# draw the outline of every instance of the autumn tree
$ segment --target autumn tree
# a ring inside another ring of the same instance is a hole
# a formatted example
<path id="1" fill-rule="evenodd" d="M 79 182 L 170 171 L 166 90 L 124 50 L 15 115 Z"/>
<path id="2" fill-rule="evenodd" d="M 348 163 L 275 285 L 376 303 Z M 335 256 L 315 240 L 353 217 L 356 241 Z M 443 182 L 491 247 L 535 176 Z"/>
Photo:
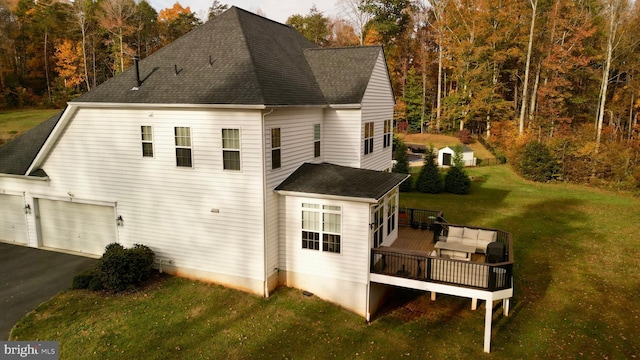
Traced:
<path id="1" fill-rule="evenodd" d="M 197 17 L 195 13 L 191 11 L 190 7 L 184 8 L 179 2 L 175 2 L 173 7 L 164 9 L 159 12 L 158 19 L 159 25 L 161 28 L 161 32 L 164 34 L 162 42 L 164 45 L 168 44 L 197 27 L 197 26 L 201 25 L 201 21 Z"/>
<path id="2" fill-rule="evenodd" d="M 329 19 L 322 14 L 314 4 L 307 15 L 294 14 L 287 19 L 286 24 L 291 26 L 306 37 L 309 40 L 320 46 L 326 46 L 330 43 L 331 35 L 329 28 Z"/>
<path id="3" fill-rule="evenodd" d="M 209 7 L 208 12 L 208 16 L 207 21 L 209 21 L 221 14 L 229 8 L 230 7 L 226 4 L 221 3 L 217 0 L 214 0 L 211 6 Z"/>
<path id="4" fill-rule="evenodd" d="M 136 9 L 136 6 L 133 0 L 103 0 L 101 4 L 101 13 L 100 23 L 112 36 L 111 42 L 113 51 L 113 55 L 115 55 L 114 73 L 122 73 L 125 69 L 125 55 L 131 55 L 127 45 L 124 41 L 125 37 L 133 33 L 135 29 L 133 21 Z M 119 67 L 115 65 L 119 63 Z"/>

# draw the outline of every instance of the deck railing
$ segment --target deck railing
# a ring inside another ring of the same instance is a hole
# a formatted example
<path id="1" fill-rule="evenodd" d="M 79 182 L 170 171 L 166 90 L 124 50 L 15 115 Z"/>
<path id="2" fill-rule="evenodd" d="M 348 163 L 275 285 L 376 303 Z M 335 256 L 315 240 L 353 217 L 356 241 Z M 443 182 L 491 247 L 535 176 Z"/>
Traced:
<path id="1" fill-rule="evenodd" d="M 399 208 L 398 215 L 398 224 L 401 226 L 410 226 L 414 228 L 418 228 L 427 229 L 431 227 L 434 222 L 444 222 L 443 213 L 442 211 L 434 210 L 419 209 L 405 208 Z"/>
<path id="2" fill-rule="evenodd" d="M 434 241 L 438 241 L 439 236 L 447 236 L 449 226 L 457 226 L 494 231 L 498 234 L 496 241 L 504 244 L 505 254 L 504 261 L 497 263 L 483 263 L 433 256 L 420 251 L 405 249 L 382 247 L 371 249 L 371 273 L 402 277 L 420 281 L 435 282 L 491 291 L 496 291 L 511 288 L 511 281 L 513 273 L 513 246 L 512 237 L 510 233 L 498 229 L 474 227 L 475 226 L 449 224 L 444 220 L 442 211 L 405 208 L 400 208 L 398 225 L 416 228 L 429 229 L 434 232 Z"/>
<path id="3" fill-rule="evenodd" d="M 501 263 L 490 264 L 443 258 L 415 253 L 410 250 L 383 248 L 374 248 L 371 253 L 371 273 L 407 278 L 420 281 L 434 282 L 491 291 L 496 291 L 510 288 L 513 268 L 513 263 L 509 261 Z"/>

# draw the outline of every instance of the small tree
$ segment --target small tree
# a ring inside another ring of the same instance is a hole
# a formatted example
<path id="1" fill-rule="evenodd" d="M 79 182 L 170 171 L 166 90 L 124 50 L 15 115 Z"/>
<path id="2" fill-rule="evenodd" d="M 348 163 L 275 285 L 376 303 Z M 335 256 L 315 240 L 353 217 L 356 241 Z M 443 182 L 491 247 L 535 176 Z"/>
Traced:
<path id="1" fill-rule="evenodd" d="M 436 159 L 435 150 L 433 144 L 430 144 L 425 153 L 424 160 L 424 164 L 419 175 L 416 186 L 417 190 L 424 193 L 438 193 L 442 192 L 443 186 L 442 179 L 436 164 Z"/>
<path id="2" fill-rule="evenodd" d="M 540 142 L 532 142 L 525 145 L 522 150 L 516 169 L 520 175 L 529 180 L 540 182 L 545 182 L 551 180 L 554 174 L 558 173 L 558 165 L 551 152 L 545 144 Z"/>
<path id="3" fill-rule="evenodd" d="M 453 147 L 454 152 L 453 161 L 453 165 L 446 174 L 445 178 L 444 191 L 455 194 L 469 194 L 471 187 L 471 182 L 469 177 L 464 169 L 464 161 L 462 160 L 463 154 L 463 149 L 461 145 L 457 145 Z"/>
<path id="4" fill-rule="evenodd" d="M 392 172 L 396 173 L 409 174 L 409 162 L 407 150 L 407 147 L 401 139 L 394 137 L 393 143 L 394 153 L 394 160 L 396 161 L 392 168 Z M 406 192 L 411 191 L 413 187 L 412 184 L 412 177 L 404 181 L 400 186 L 400 192 Z"/>

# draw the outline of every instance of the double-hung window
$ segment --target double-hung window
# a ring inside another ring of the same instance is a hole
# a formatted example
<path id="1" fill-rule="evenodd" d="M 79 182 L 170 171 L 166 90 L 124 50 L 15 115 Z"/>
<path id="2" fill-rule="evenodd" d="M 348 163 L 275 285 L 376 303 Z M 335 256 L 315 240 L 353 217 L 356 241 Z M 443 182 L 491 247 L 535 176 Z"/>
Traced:
<path id="1" fill-rule="evenodd" d="M 153 140 L 153 134 L 151 126 L 141 126 L 141 130 L 142 152 L 142 157 L 154 157 Z"/>
<path id="2" fill-rule="evenodd" d="M 222 129 L 222 137 L 223 159 L 223 168 L 226 170 L 241 170 L 240 153 L 240 129 Z"/>
<path id="3" fill-rule="evenodd" d="M 383 236 L 384 214 L 384 207 L 382 204 L 378 204 L 374 210 L 374 222 L 373 243 L 373 247 L 378 247 L 382 244 L 383 240 Z"/>
<path id="4" fill-rule="evenodd" d="M 302 249 L 320 250 L 320 241 L 322 241 L 321 251 L 326 252 L 341 253 L 341 206 L 323 205 L 321 206 L 317 204 L 302 203 Z"/>
<path id="5" fill-rule="evenodd" d="M 176 165 L 179 167 L 192 167 L 192 155 L 191 140 L 190 127 L 175 127 L 174 130 L 175 139 L 176 155 Z"/>
<path id="6" fill-rule="evenodd" d="M 321 213 L 319 204 L 314 204 L 302 203 L 302 248 L 314 250 L 319 250 L 320 238 L 320 219 Z"/>
<path id="7" fill-rule="evenodd" d="M 370 153 L 373 152 L 374 140 L 374 122 L 368 122 L 364 124 L 364 153 L 365 155 Z"/>
<path id="8" fill-rule="evenodd" d="M 281 167 L 281 128 L 271 128 L 271 161 L 272 169 L 277 169 Z"/>
<path id="9" fill-rule="evenodd" d="M 387 235 L 389 235 L 394 229 L 395 231 L 396 221 L 396 195 L 394 194 L 390 196 L 389 197 L 387 201 Z"/>
<path id="10" fill-rule="evenodd" d="M 388 148 L 391 144 L 391 120 L 385 120 L 384 123 L 384 129 L 383 144 L 383 148 Z"/>
<path id="11" fill-rule="evenodd" d="M 314 157 L 319 157 L 321 154 L 321 129 L 320 124 L 314 124 Z"/>

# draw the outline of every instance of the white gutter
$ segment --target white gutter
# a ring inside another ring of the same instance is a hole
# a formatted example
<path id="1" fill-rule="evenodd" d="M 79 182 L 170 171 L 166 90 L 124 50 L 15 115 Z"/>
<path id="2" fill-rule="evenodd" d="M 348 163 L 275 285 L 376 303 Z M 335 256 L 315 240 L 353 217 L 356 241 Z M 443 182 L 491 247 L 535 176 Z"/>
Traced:
<path id="1" fill-rule="evenodd" d="M 40 177 L 34 176 L 24 175 L 6 174 L 0 173 L 0 178 L 9 178 L 27 180 L 45 181 L 49 181 L 50 179 L 48 176 L 44 177 Z"/>
<path id="2" fill-rule="evenodd" d="M 213 109 L 238 109 L 259 110 L 263 110 L 268 107 L 265 105 L 253 105 L 231 104 L 193 104 L 171 103 L 113 103 L 91 102 L 69 102 L 69 106 L 88 108 L 147 108 L 147 109 L 151 108 L 156 109 L 160 108 L 165 109 L 174 108 L 178 108 L 182 109 L 187 108 L 198 109 L 196 108 Z"/>
<path id="3" fill-rule="evenodd" d="M 275 192 L 281 195 L 288 196 L 292 196 L 312 198 L 325 199 L 337 200 L 357 202 L 361 202 L 373 204 L 378 202 L 378 199 L 370 198 L 364 198 L 344 196 L 336 195 L 332 195 L 312 193 L 299 192 L 283 190 L 275 190 Z"/>
<path id="4" fill-rule="evenodd" d="M 333 109 L 361 109 L 363 104 L 357 103 L 353 104 L 330 104 L 329 107 Z"/>

